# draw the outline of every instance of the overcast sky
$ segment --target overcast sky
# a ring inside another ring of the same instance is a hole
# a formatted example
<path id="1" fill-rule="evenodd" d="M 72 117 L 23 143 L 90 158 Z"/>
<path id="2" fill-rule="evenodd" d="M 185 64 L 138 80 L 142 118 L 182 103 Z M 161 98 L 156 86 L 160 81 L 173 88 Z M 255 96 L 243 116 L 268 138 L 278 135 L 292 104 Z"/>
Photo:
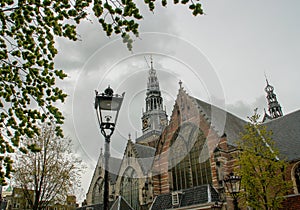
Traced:
<path id="1" fill-rule="evenodd" d="M 299 109 L 300 97 L 298 83 L 300 76 L 300 11 L 300 1 L 296 0 L 283 1 L 275 0 L 229 0 L 225 1 L 207 0 L 202 2 L 206 15 L 197 17 L 193 16 L 186 6 L 178 6 L 168 5 L 166 9 L 158 6 L 153 15 L 142 5 L 144 20 L 140 22 L 140 38 L 135 40 L 133 52 L 129 52 L 121 40 L 116 37 L 107 38 L 97 23 L 92 24 L 88 21 L 84 21 L 78 28 L 81 41 L 73 42 L 59 39 L 57 43 L 59 54 L 56 59 L 56 67 L 65 69 L 69 76 L 65 81 L 59 84 L 69 95 L 68 99 L 62 108 L 66 117 L 65 134 L 71 137 L 74 141 L 77 153 L 89 166 L 83 178 L 83 187 L 86 194 L 104 138 L 100 135 L 93 106 L 95 90 L 103 91 L 109 84 L 118 93 L 126 92 L 125 99 L 122 106 L 116 132 L 113 137 L 111 145 L 111 151 L 114 156 L 122 156 L 127 142 L 129 132 L 133 138 L 141 135 L 141 117 L 144 104 L 146 85 L 149 68 L 145 60 L 145 56 L 149 63 L 151 54 L 155 65 L 168 114 L 170 117 L 179 86 L 177 81 L 182 80 L 185 90 L 191 95 L 197 98 L 224 108 L 243 119 L 252 114 L 254 108 L 258 107 L 261 114 L 267 106 L 264 89 L 266 85 L 265 78 L 266 74 L 270 84 L 274 86 L 278 100 L 282 107 L 283 113 L 287 114 Z"/>

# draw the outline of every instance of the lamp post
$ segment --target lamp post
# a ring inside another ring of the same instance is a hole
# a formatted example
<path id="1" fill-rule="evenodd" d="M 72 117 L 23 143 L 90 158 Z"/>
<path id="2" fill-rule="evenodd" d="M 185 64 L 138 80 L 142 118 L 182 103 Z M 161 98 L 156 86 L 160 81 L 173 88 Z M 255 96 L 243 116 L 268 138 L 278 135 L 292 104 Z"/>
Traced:
<path id="1" fill-rule="evenodd" d="M 235 210 L 239 210 L 238 205 L 238 199 L 240 191 L 241 181 L 241 177 L 239 176 L 234 175 L 234 174 L 235 173 L 231 172 L 228 177 L 224 179 L 225 185 L 227 189 L 227 190 L 233 199 L 234 209 Z"/>
<path id="2" fill-rule="evenodd" d="M 211 210 L 221 210 L 222 208 L 222 203 L 220 203 L 217 201 L 211 206 Z"/>
<path id="3" fill-rule="evenodd" d="M 113 90 L 109 86 L 104 92 L 99 94 L 96 90 L 95 93 L 96 93 L 95 100 L 95 108 L 100 129 L 101 133 L 105 139 L 105 148 L 104 155 L 105 161 L 104 166 L 105 164 L 104 185 L 104 195 L 103 200 L 104 206 L 104 210 L 109 210 L 109 169 L 110 147 L 110 139 L 115 129 L 116 123 L 125 93 L 121 94 L 123 95 L 114 94 Z"/>

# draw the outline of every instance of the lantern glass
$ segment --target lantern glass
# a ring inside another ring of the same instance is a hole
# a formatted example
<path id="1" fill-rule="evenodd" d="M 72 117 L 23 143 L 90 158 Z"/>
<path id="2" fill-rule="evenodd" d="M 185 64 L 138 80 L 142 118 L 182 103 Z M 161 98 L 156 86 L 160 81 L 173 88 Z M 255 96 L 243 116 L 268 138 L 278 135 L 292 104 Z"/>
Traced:
<path id="1" fill-rule="evenodd" d="M 226 187 L 230 194 L 236 194 L 240 192 L 241 177 L 239 176 L 237 176 L 232 173 L 230 173 L 230 174 L 224 181 L 226 185 Z"/>
<path id="2" fill-rule="evenodd" d="M 121 107 L 125 92 L 121 95 L 115 94 L 114 96 L 113 91 L 109 86 L 103 93 L 98 94 L 97 90 L 96 92 L 95 103 L 95 107 L 97 114 L 98 121 L 100 125 L 100 127 L 103 126 L 103 128 L 108 128 L 110 129 L 112 125 L 114 127 L 118 117 L 119 111 Z"/>
<path id="3" fill-rule="evenodd" d="M 118 111 L 120 109 L 123 99 L 123 97 L 114 97 L 102 95 L 96 95 L 98 104 L 100 110 L 105 110 Z"/>

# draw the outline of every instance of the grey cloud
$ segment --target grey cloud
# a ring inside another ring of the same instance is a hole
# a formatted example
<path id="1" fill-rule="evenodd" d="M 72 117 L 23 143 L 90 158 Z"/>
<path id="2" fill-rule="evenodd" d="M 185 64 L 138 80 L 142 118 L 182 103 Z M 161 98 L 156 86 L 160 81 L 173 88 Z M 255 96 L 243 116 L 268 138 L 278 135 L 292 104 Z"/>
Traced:
<path id="1" fill-rule="evenodd" d="M 232 104 L 227 104 L 226 106 L 227 110 L 243 119 L 247 120 L 247 117 L 252 116 L 254 113 L 254 109 L 258 108 L 258 114 L 260 114 L 262 118 L 264 114 L 264 109 L 265 107 L 267 111 L 267 102 L 265 96 L 262 95 L 256 98 L 255 98 L 254 102 L 248 103 L 245 102 L 241 100 L 238 100 L 236 103 Z"/>

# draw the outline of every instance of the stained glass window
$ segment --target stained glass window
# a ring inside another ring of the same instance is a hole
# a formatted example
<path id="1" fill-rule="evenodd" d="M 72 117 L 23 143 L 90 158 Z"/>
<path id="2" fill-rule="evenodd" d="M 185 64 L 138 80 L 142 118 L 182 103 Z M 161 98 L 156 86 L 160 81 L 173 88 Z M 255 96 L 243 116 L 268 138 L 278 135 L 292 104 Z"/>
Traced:
<path id="1" fill-rule="evenodd" d="M 99 177 L 94 186 L 92 194 L 92 203 L 95 204 L 103 203 L 103 199 L 104 187 L 103 188 L 104 183 L 102 177 Z"/>
<path id="2" fill-rule="evenodd" d="M 128 167 L 123 174 L 121 181 L 121 186 L 120 193 L 123 197 L 135 210 L 139 210 L 139 187 L 137 175 L 136 171 L 131 167 Z"/>
<path id="3" fill-rule="evenodd" d="M 297 192 L 295 193 L 300 193 L 300 164 L 298 164 L 295 169 L 294 175 L 296 184 Z"/>
<path id="4" fill-rule="evenodd" d="M 174 191 L 188 188 L 205 184 L 212 183 L 210 160 L 205 136 L 201 130 L 191 123 L 186 123 L 180 127 L 174 135 L 171 141 L 170 153 L 169 158 L 169 170 L 172 175 L 172 190 Z"/>

